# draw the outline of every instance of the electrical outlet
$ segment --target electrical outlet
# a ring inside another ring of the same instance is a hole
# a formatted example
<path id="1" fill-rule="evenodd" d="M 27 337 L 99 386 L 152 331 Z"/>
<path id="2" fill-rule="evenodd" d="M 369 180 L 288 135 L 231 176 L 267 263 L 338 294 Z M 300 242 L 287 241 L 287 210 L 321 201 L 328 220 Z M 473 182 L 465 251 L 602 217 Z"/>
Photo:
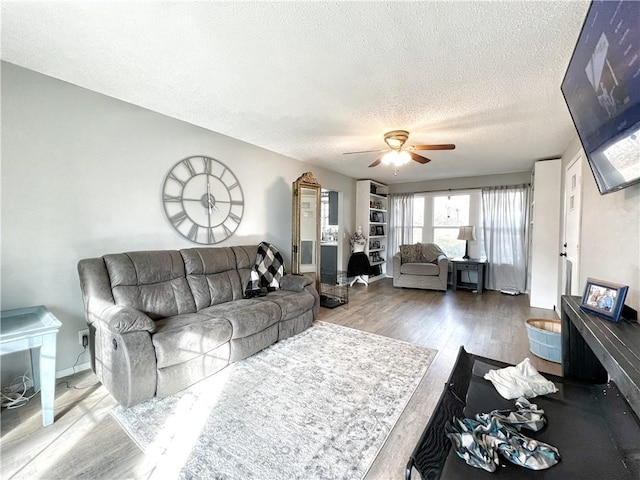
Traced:
<path id="1" fill-rule="evenodd" d="M 78 340 L 79 344 L 83 347 L 88 346 L 89 333 L 89 329 L 78 330 Z M 86 345 L 83 341 L 83 337 L 86 337 Z"/>

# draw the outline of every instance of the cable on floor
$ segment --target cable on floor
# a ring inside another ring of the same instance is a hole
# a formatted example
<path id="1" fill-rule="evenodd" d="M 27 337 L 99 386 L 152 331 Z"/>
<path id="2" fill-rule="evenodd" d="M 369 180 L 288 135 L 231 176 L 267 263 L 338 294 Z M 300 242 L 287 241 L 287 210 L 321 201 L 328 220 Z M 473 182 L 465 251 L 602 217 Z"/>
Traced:
<path id="1" fill-rule="evenodd" d="M 94 382 L 89 385 L 85 386 L 80 386 L 76 385 L 72 386 L 66 380 L 60 382 L 56 384 L 56 386 L 65 385 L 67 389 L 76 389 L 80 390 L 89 388 L 95 385 L 100 382 Z M 75 375 L 75 368 L 77 365 L 81 356 L 87 351 L 88 346 L 85 345 L 82 352 L 78 355 L 76 361 L 72 367 L 72 371 L 73 371 L 72 375 Z"/>
<path id="2" fill-rule="evenodd" d="M 25 395 L 28 389 L 27 385 L 31 380 L 26 373 L 13 379 L 8 387 L 3 388 L 0 392 L 0 407 L 10 409 L 20 408 L 25 405 L 35 396 L 40 392 L 40 390 L 34 391 L 34 393 L 30 395 Z M 74 386 L 70 386 L 67 381 L 63 381 L 56 385 L 61 385 L 65 384 L 68 389 L 86 389 L 96 384 L 94 383 L 85 387 Z M 76 374 L 75 369 L 78 364 L 80 358 L 87 350 L 87 346 L 84 346 L 83 350 L 79 353 L 73 366 L 72 365 L 73 374 Z"/>
<path id="3" fill-rule="evenodd" d="M 3 408 L 12 409 L 19 408 L 27 404 L 29 400 L 35 396 L 40 390 L 36 391 L 29 396 L 26 395 L 27 389 L 27 384 L 30 380 L 26 373 L 15 378 L 10 382 L 10 386 L 2 389 L 0 392 L 0 399 L 1 397 L 0 406 Z M 19 381 L 19 384 L 14 382 Z"/>

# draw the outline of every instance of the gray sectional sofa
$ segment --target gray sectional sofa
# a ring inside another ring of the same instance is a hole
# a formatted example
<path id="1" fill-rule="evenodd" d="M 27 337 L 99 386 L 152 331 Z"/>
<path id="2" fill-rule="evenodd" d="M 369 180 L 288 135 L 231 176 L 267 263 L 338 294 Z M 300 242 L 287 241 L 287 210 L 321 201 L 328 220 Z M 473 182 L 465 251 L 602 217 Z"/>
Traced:
<path id="1" fill-rule="evenodd" d="M 236 247 L 194 248 L 181 250 L 145 251 L 105 255 L 101 257 L 81 260 L 78 267 L 86 317 L 89 327 L 93 370 L 105 387 L 122 406 L 128 407 L 156 396 L 166 396 L 181 390 L 215 373 L 231 363 L 245 358 L 280 340 L 296 334 L 308 328 L 317 317 L 319 310 L 319 296 L 310 277 L 286 274 L 281 281 L 281 288 L 261 297 L 243 298 L 256 259 L 257 245 Z"/>

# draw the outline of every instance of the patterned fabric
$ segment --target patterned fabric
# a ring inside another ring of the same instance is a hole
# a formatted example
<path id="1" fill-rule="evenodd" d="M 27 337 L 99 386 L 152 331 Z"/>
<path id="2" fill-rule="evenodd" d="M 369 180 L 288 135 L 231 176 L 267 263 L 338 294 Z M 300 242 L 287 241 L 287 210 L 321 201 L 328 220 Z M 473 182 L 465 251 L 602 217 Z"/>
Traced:
<path id="1" fill-rule="evenodd" d="M 420 244 L 413 245 L 401 245 L 400 247 L 401 259 L 402 263 L 422 263 L 422 250 Z"/>
<path id="2" fill-rule="evenodd" d="M 445 427 L 446 434 L 452 443 L 457 455 L 464 460 L 471 466 L 493 472 L 499 464 L 498 453 L 502 454 L 510 462 L 523 467 L 534 470 L 546 469 L 558 463 L 560 456 L 557 448 L 522 435 L 518 430 L 525 428 L 536 431 L 542 428 L 546 422 L 543 410 L 539 410 L 535 404 L 530 404 L 525 398 L 521 398 L 516 402 L 517 412 L 495 410 L 489 414 L 478 414 L 475 419 L 466 418 L 462 419 L 454 418 L 452 423 L 447 423 Z"/>
<path id="3" fill-rule="evenodd" d="M 282 256 L 276 247 L 266 242 L 262 242 L 258 245 L 256 260 L 252 270 L 249 284 L 246 290 L 258 290 L 262 287 L 266 287 L 270 289 L 280 289 L 280 279 L 285 275 L 284 266 L 284 261 Z"/>
<path id="4" fill-rule="evenodd" d="M 272 480 L 276 479 L 357 480 L 364 478 L 433 359 L 437 351 L 388 338 L 332 324 L 317 322 L 310 328 L 295 336 L 279 342 L 174 395 L 163 398 L 156 397 L 127 409 L 118 406 L 110 413 L 151 459 L 157 459 L 154 478 Z"/>

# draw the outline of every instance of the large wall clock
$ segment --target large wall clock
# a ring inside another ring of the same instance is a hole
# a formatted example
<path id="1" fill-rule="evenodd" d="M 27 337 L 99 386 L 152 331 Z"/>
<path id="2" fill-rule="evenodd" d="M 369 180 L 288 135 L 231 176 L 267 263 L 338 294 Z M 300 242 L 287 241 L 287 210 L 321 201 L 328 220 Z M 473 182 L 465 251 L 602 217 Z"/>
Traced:
<path id="1" fill-rule="evenodd" d="M 165 178 L 163 186 L 163 204 L 166 216 L 177 232 L 184 237 L 198 244 L 216 244 L 230 237 L 238 227 L 242 219 L 244 208 L 244 199 L 240 184 L 233 172 L 221 162 L 212 158 L 203 156 L 192 156 L 184 159 L 174 165 Z"/>

